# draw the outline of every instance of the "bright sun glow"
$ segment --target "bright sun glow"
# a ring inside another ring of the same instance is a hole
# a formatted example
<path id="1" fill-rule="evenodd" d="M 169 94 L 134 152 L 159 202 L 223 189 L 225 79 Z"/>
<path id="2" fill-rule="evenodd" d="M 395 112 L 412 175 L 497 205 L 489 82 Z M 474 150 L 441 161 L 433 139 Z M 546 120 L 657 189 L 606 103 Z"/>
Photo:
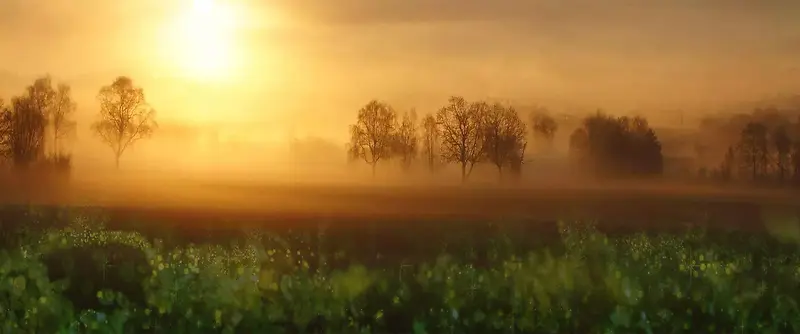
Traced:
<path id="1" fill-rule="evenodd" d="M 211 79 L 218 80 L 231 77 L 236 68 L 239 56 L 235 41 L 238 15 L 233 6 L 227 5 L 219 0 L 193 0 L 189 7 L 177 20 L 167 43 L 168 55 L 172 62 L 187 75 L 199 79 Z"/>

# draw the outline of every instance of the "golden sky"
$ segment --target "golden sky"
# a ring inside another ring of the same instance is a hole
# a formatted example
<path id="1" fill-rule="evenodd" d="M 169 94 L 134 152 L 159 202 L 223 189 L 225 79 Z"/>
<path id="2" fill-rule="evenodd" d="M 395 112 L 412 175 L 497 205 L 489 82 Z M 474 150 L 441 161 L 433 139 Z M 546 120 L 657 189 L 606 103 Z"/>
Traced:
<path id="1" fill-rule="evenodd" d="M 0 97 L 9 98 L 39 74 L 50 73 L 57 80 L 72 84 L 80 104 L 80 118 L 91 119 L 96 112 L 94 97 L 100 86 L 125 73 L 142 85 L 162 120 L 193 121 L 247 126 L 250 136 L 263 140 L 312 134 L 342 140 L 357 108 L 372 98 L 384 99 L 402 109 L 415 107 L 422 112 L 432 112 L 452 94 L 514 101 L 521 104 L 570 105 L 611 109 L 657 108 L 763 97 L 767 94 L 800 93 L 800 1 L 792 0 L 602 0 L 123 0 L 0 0 Z"/>

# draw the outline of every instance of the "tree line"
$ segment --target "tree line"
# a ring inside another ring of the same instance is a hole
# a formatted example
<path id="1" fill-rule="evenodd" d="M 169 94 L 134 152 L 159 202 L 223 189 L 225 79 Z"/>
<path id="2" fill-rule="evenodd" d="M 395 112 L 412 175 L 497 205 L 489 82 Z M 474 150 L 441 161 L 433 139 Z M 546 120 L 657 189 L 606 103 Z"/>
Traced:
<path id="1" fill-rule="evenodd" d="M 21 94 L 11 98 L 8 105 L 0 98 L 0 157 L 18 170 L 27 170 L 33 166 L 48 167 L 58 171 L 68 171 L 71 167 L 71 155 L 67 147 L 67 142 L 75 133 L 77 122 L 73 119 L 78 106 L 73 98 L 70 86 L 63 83 L 54 85 L 53 80 L 49 75 L 37 79 Z M 111 148 L 118 168 L 121 155 L 137 141 L 150 136 L 157 127 L 155 120 L 155 112 L 146 101 L 143 89 L 135 86 L 130 78 L 121 76 L 99 90 L 97 97 L 100 107 L 96 119 L 91 125 L 92 132 Z"/>
<path id="2" fill-rule="evenodd" d="M 467 181 L 476 165 L 484 163 L 496 169 L 499 178 L 520 176 L 531 138 L 540 148 L 552 147 L 560 125 L 546 109 L 539 108 L 523 116 L 513 105 L 470 100 L 454 95 L 438 110 L 419 119 L 415 109 L 399 113 L 386 102 L 372 100 L 358 110 L 355 123 L 350 126 L 350 139 L 347 153 L 352 162 L 360 160 L 371 166 L 374 175 L 378 165 L 395 161 L 407 172 L 420 159 L 431 173 L 451 163 L 460 169 L 462 181 Z M 49 75 L 37 79 L 22 92 L 6 101 L 0 98 L 0 161 L 19 169 L 41 166 L 58 170 L 70 170 L 69 140 L 76 132 L 75 112 L 78 108 L 69 85 L 62 83 L 56 84 Z M 719 134 L 731 143 L 715 151 L 726 151 L 719 165 L 699 170 L 702 176 L 724 181 L 743 180 L 800 185 L 800 117 L 792 121 L 776 110 L 758 110 L 749 116 L 734 115 L 727 123 L 709 119 L 702 124 L 699 132 L 709 132 L 715 127 L 728 132 L 739 128 L 736 138 Z M 655 132 L 644 117 L 613 116 L 598 111 L 584 119 L 569 136 L 569 155 L 573 163 L 580 171 L 605 177 L 651 176 L 663 174 L 664 162 L 661 144 Z M 117 168 L 123 154 L 138 141 L 150 137 L 157 128 L 155 111 L 147 101 L 143 89 L 135 85 L 130 77 L 121 76 L 99 89 L 96 97 L 100 107 L 91 126 L 92 133 L 110 148 Z"/>
<path id="3" fill-rule="evenodd" d="M 412 160 L 421 157 L 430 172 L 434 172 L 444 164 L 455 164 L 460 168 L 462 182 L 467 180 L 476 164 L 487 163 L 496 168 L 501 179 L 508 173 L 513 176 L 520 175 L 525 158 L 529 135 L 546 147 L 552 145 L 558 126 L 557 121 L 542 108 L 529 114 L 527 125 L 514 106 L 497 103 L 490 104 L 484 101 L 467 101 L 462 97 L 454 96 L 434 114 L 426 114 L 418 126 L 416 122 L 416 112 L 412 110 L 399 115 L 389 104 L 375 100 L 369 102 L 358 111 L 355 124 L 350 126 L 350 141 L 348 147 L 348 154 L 351 161 L 362 160 L 371 166 L 373 173 L 380 162 L 397 159 L 404 170 L 409 170 Z M 581 126 L 570 135 L 570 154 L 585 172 L 606 176 L 649 175 L 661 174 L 663 170 L 661 146 L 655 133 L 643 117 L 611 117 L 599 111 L 595 114 L 585 118 Z"/>
<path id="4" fill-rule="evenodd" d="M 715 168 L 700 170 L 702 176 L 711 177 L 724 181 L 732 181 L 736 180 L 763 183 L 792 184 L 800 186 L 800 116 L 793 122 L 776 110 L 757 110 L 745 124 L 741 126 L 737 140 L 729 145 L 721 163 Z"/>

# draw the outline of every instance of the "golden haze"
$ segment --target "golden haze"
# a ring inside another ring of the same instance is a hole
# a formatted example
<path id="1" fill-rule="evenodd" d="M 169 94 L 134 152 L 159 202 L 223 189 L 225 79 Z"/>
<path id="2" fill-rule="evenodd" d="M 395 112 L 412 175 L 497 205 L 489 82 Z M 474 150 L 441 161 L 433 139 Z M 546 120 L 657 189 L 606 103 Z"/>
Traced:
<path id="1" fill-rule="evenodd" d="M 663 110 L 685 109 L 707 112 L 720 105 L 800 90 L 798 58 L 800 4 L 789 1 L 755 2 L 714 2 L 669 1 L 651 5 L 628 6 L 625 1 L 512 1 L 466 3 L 455 1 L 353 1 L 159 0 L 123 1 L 87 0 L 5 0 L 0 5 L 0 96 L 7 98 L 18 93 L 37 76 L 48 73 L 72 86 L 79 105 L 77 119 L 79 126 L 74 148 L 75 167 L 112 165 L 110 156 L 87 129 L 97 112 L 96 91 L 119 75 L 130 75 L 145 91 L 163 127 L 154 139 L 140 143 L 125 159 L 127 166 L 163 166 L 168 157 L 172 168 L 218 169 L 276 165 L 292 138 L 318 137 L 342 147 L 357 109 L 371 98 L 384 99 L 403 111 L 415 106 L 420 113 L 432 112 L 454 94 L 477 98 L 509 100 L 519 105 L 543 104 L 557 111 L 589 110 L 600 107 L 615 113 L 636 111 L 657 120 L 673 121 L 678 117 Z"/>

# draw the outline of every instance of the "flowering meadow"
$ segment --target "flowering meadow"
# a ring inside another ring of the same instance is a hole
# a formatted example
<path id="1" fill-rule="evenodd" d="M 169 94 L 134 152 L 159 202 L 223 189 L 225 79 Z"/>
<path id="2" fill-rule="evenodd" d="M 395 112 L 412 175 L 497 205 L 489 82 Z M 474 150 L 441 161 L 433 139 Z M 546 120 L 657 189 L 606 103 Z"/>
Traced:
<path id="1" fill-rule="evenodd" d="M 720 233 L 694 228 L 679 234 L 667 233 L 602 234 L 589 222 L 558 222 L 557 239 L 526 248 L 516 244 L 508 234 L 496 233 L 468 246 L 456 247 L 456 241 L 441 239 L 442 248 L 415 257 L 413 261 L 359 261 L 375 254 L 357 254 L 345 247 L 323 247 L 324 233 L 302 237 L 251 229 L 235 242 L 171 243 L 133 231 L 105 229 L 101 218 L 75 214 L 62 226 L 25 230 L 7 235 L 0 259 L 0 333 L 467 333 L 777 333 L 800 332 L 800 245 L 793 240 L 777 239 L 767 233 Z"/>

